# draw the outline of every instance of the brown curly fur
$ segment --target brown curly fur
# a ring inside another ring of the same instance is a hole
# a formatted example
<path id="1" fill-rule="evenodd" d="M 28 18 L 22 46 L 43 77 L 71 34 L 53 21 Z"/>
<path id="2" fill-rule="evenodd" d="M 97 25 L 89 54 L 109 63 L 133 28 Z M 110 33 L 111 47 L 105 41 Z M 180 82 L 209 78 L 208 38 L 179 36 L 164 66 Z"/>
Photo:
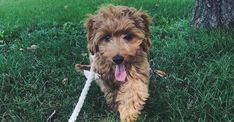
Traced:
<path id="1" fill-rule="evenodd" d="M 120 113 L 120 117 L 121 121 L 128 122 L 136 121 L 137 117 L 142 109 L 145 102 L 148 97 L 149 71 L 150 67 L 147 58 L 147 53 L 151 45 L 149 37 L 149 32 L 150 18 L 146 12 L 132 8 L 124 6 L 116 6 L 110 5 L 101 8 L 95 15 L 89 15 L 86 21 L 85 26 L 87 30 L 88 50 L 89 48 L 90 53 L 95 54 L 95 71 L 101 75 L 101 80 L 97 80 L 96 82 L 104 93 L 108 106 Z M 124 82 L 116 81 L 114 73 L 115 69 L 115 65 L 111 59 L 117 54 L 121 54 L 124 58 L 124 64 L 126 68 L 127 76 Z M 122 37 L 129 33 L 133 34 L 129 41 Z M 111 35 L 111 39 L 109 41 L 105 41 L 103 37 L 108 34 Z M 76 65 L 81 69 L 89 67 L 86 65 Z"/>

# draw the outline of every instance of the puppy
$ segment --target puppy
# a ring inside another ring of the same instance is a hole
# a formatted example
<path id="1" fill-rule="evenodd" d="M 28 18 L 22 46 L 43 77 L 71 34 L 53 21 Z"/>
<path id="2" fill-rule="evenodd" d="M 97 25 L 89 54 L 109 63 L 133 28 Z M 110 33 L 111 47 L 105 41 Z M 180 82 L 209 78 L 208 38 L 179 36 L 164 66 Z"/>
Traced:
<path id="1" fill-rule="evenodd" d="M 150 33 L 149 26 L 151 22 L 151 19 L 148 14 L 143 11 L 128 7 L 124 6 L 117 6 L 110 5 L 101 8 L 95 15 L 89 15 L 85 22 L 85 26 L 87 30 L 87 34 L 88 48 L 90 55 L 95 55 L 95 58 L 90 58 L 90 62 L 95 61 L 95 72 L 101 76 L 101 79 L 96 81 L 96 82 L 100 87 L 105 96 L 108 106 L 114 110 L 119 112 L 121 121 L 126 122 L 131 122 L 136 121 L 138 116 L 143 108 L 146 100 L 149 96 L 148 90 L 149 80 L 149 73 L 150 67 L 147 58 L 147 53 L 151 45 L 149 37 Z M 76 65 L 77 68 L 82 69 L 87 69 L 90 67 L 86 65 Z"/>

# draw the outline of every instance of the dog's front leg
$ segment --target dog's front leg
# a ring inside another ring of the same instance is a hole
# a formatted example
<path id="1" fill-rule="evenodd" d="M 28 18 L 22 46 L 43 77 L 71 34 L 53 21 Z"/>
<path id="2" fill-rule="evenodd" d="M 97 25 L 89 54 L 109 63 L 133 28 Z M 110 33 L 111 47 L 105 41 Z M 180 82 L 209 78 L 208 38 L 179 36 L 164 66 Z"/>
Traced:
<path id="1" fill-rule="evenodd" d="M 149 95 L 148 92 L 148 84 L 145 82 L 140 81 L 140 79 L 136 80 L 136 79 L 133 81 L 127 81 L 126 83 L 122 84 L 118 92 L 116 101 L 117 100 L 119 104 L 118 109 L 120 116 L 121 121 L 126 122 L 132 122 L 136 121 L 138 116 L 143 108 L 143 106 L 145 103 L 145 102 Z"/>

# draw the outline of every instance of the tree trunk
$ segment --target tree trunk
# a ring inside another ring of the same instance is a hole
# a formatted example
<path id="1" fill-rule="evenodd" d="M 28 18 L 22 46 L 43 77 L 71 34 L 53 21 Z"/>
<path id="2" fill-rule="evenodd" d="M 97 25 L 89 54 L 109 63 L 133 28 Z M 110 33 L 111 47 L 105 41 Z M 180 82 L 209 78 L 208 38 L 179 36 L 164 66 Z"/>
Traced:
<path id="1" fill-rule="evenodd" d="M 233 28 L 234 26 L 234 0 L 196 0 L 195 4 L 193 9 L 192 18 L 190 22 L 191 25 L 197 27 L 203 27 L 210 28 L 215 27 L 213 28 L 220 27 L 226 27 Z"/>

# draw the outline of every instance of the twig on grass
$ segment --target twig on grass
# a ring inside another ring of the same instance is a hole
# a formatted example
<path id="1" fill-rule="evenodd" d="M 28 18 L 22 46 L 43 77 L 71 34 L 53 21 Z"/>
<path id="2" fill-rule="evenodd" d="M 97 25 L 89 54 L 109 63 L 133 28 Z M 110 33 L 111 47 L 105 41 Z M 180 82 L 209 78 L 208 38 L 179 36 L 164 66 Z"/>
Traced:
<path id="1" fill-rule="evenodd" d="M 54 110 L 52 114 L 47 118 L 47 122 L 49 122 L 52 118 L 56 112 L 56 110 Z"/>

